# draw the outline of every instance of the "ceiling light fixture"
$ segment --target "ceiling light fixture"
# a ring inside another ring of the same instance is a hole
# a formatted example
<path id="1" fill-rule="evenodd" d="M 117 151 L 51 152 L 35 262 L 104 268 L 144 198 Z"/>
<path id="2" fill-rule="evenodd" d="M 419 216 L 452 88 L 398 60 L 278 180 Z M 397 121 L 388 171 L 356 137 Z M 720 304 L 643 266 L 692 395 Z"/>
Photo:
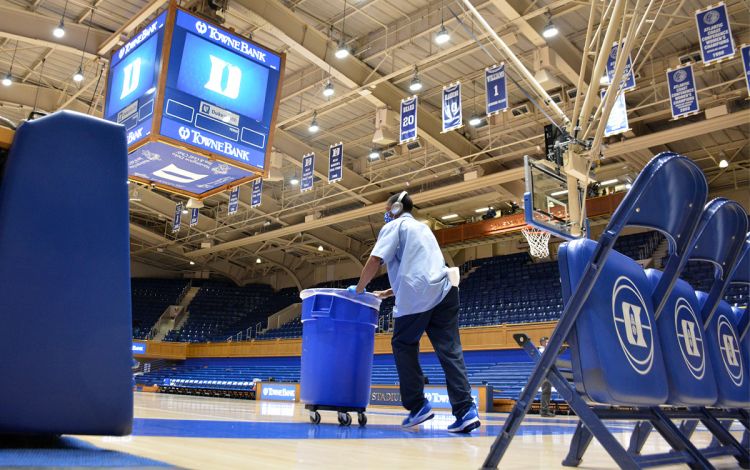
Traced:
<path id="1" fill-rule="evenodd" d="M 335 57 L 340 60 L 346 58 L 350 53 L 348 48 L 344 39 L 345 35 L 346 6 L 346 0 L 344 0 L 344 4 L 342 24 L 341 35 L 341 39 L 339 40 L 337 49 L 335 53 Z"/>
<path id="2" fill-rule="evenodd" d="M 568 193 L 568 192 L 567 188 L 566 190 L 562 190 L 551 193 L 550 196 L 554 197 L 564 195 Z"/>
<path id="3" fill-rule="evenodd" d="M 196 264 L 195 261 L 191 261 L 193 260 L 189 261 L 189 264 L 192 266 Z"/>
<path id="4" fill-rule="evenodd" d="M 475 127 L 481 124 L 482 120 L 482 117 L 478 114 L 474 113 L 470 118 L 468 122 L 470 126 Z"/>
<path id="5" fill-rule="evenodd" d="M 290 184 L 294 186 L 298 185 L 299 183 L 299 179 L 295 177 L 294 176 L 291 180 L 290 178 Z"/>
<path id="6" fill-rule="evenodd" d="M 415 66 L 414 70 L 414 74 L 412 79 L 409 85 L 409 90 L 413 92 L 417 92 L 421 90 L 423 87 L 423 85 L 419 76 L 417 66 Z"/>
<path id="7" fill-rule="evenodd" d="M 323 252 L 324 251 L 324 247 L 321 245 L 319 245 L 317 249 L 319 252 Z"/>
<path id="8" fill-rule="evenodd" d="M 475 213 L 481 213 L 485 212 L 489 210 L 489 207 L 485 207 L 481 208 L 475 209 Z"/>
<path id="9" fill-rule="evenodd" d="M 380 157 L 380 153 L 376 148 L 372 148 L 369 154 L 369 159 L 372 160 L 378 159 Z"/>
<path id="10" fill-rule="evenodd" d="M 619 182 L 619 181 L 616 177 L 615 179 L 611 179 L 603 181 L 599 184 L 602 186 L 606 186 L 615 184 Z"/>
<path id="11" fill-rule="evenodd" d="M 79 67 L 75 74 L 73 76 L 73 80 L 78 83 L 82 82 L 84 78 L 83 71 L 81 67 Z"/>
<path id="12" fill-rule="evenodd" d="M 450 34 L 449 32 L 441 20 L 441 26 L 440 30 L 436 33 L 435 40 L 436 44 L 441 45 L 442 45 L 450 41 Z"/>
<path id="13" fill-rule="evenodd" d="M 257 258 L 256 260 L 256 264 L 261 264 L 262 262 L 261 258 Z"/>
<path id="14" fill-rule="evenodd" d="M 325 97 L 329 97 L 333 96 L 335 92 L 333 83 L 330 78 L 329 78 L 325 85 L 323 90 L 323 94 Z"/>
<path id="15" fill-rule="evenodd" d="M 449 220 L 454 219 L 459 217 L 458 214 L 447 214 L 449 215 L 442 216 L 441 219 L 444 220 Z"/>
<path id="16" fill-rule="evenodd" d="M 317 133 L 320 129 L 320 128 L 317 121 L 317 111 L 315 111 L 308 129 L 310 133 Z"/>
<path id="17" fill-rule="evenodd" d="M 66 0 L 65 4 L 64 5 L 64 9 L 59 23 L 58 26 L 53 29 L 53 33 L 54 37 L 59 38 L 57 39 L 62 38 L 65 34 L 64 20 L 67 9 L 68 0 Z"/>
<path id="18" fill-rule="evenodd" d="M 729 162 L 725 159 L 721 159 L 719 163 L 719 168 L 726 168 L 729 166 Z"/>
<path id="19" fill-rule="evenodd" d="M 7 87 L 11 85 L 12 83 L 12 76 L 9 71 L 3 78 L 2 81 L 2 85 Z"/>
<path id="20" fill-rule="evenodd" d="M 14 63 L 15 57 L 17 51 L 18 41 L 16 41 L 14 48 L 13 54 L 11 60 L 10 66 L 8 71 L 2 80 L 2 85 L 7 87 L 11 86 L 13 80 L 12 77 L 12 71 Z"/>
<path id="21" fill-rule="evenodd" d="M 544 38 L 549 39 L 554 37 L 558 35 L 559 31 L 553 22 L 550 12 L 548 10 L 547 15 L 547 22 L 543 30 L 542 34 Z"/>

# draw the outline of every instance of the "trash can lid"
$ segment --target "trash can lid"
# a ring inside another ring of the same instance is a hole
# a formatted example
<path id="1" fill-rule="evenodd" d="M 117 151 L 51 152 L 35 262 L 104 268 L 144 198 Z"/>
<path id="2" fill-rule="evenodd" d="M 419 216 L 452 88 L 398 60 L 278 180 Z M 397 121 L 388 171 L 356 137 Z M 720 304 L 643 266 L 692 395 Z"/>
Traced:
<path id="1" fill-rule="evenodd" d="M 304 300 L 309 297 L 316 295 L 327 295 L 339 297 L 377 310 L 379 310 L 382 300 L 375 295 L 367 292 L 363 294 L 351 294 L 347 289 L 327 288 L 314 288 L 303 290 L 300 294 L 300 298 Z"/>

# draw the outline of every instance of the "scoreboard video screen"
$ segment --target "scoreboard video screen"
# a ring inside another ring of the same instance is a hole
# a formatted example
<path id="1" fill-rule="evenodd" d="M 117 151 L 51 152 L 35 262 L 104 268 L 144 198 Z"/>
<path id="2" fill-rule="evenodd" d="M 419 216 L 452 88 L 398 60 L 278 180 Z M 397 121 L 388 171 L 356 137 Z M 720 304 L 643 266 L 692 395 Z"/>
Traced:
<path id="1" fill-rule="evenodd" d="M 171 44 L 171 51 L 164 95 L 164 110 L 161 122 L 160 135 L 200 148 L 243 165 L 264 169 L 281 75 L 282 65 L 281 56 L 178 9 Z"/>
<path id="2" fill-rule="evenodd" d="M 104 117 L 108 120 L 120 123 L 126 127 L 128 147 L 150 135 L 152 126 L 159 70 L 161 65 L 160 59 L 167 13 L 165 11 L 111 57 L 108 76 L 108 88 Z"/>

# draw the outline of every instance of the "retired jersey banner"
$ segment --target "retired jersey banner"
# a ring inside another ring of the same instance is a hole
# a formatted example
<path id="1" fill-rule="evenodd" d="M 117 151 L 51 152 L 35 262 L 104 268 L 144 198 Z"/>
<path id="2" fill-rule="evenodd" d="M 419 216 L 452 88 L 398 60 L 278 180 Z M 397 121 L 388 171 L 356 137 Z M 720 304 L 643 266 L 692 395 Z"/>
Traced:
<path id="1" fill-rule="evenodd" d="M 314 176 L 313 174 L 314 164 L 314 160 L 315 156 L 313 152 L 302 157 L 302 175 L 300 184 L 301 192 L 310 191 L 313 187 Z"/>
<path id="2" fill-rule="evenodd" d="M 634 89 L 636 86 L 635 78 L 632 66 L 632 60 L 629 54 L 623 73 L 623 78 L 621 82 L 622 91 L 628 91 Z M 610 52 L 606 65 L 606 73 L 610 83 L 614 82 L 614 77 L 616 61 L 617 57 L 618 45 L 616 42 Z"/>
<path id="3" fill-rule="evenodd" d="M 399 143 L 401 144 L 412 141 L 417 139 L 418 131 L 417 121 L 418 99 L 417 95 L 410 98 L 404 99 L 401 100 L 400 113 L 400 122 Z"/>
<path id="4" fill-rule="evenodd" d="M 627 111 L 624 90 L 619 90 L 618 94 L 613 106 L 605 127 L 604 134 L 607 137 L 625 132 L 630 130 L 628 123 Z M 601 99 L 604 101 L 606 90 L 601 90 Z"/>
<path id="5" fill-rule="evenodd" d="M 259 178 L 253 181 L 252 183 L 251 204 L 252 209 L 261 205 L 263 180 Z"/>
<path id="6" fill-rule="evenodd" d="M 699 112 L 699 106 L 693 71 L 692 64 L 688 65 L 667 71 L 667 76 L 672 117 L 676 119 L 682 118 Z"/>
<path id="7" fill-rule="evenodd" d="M 746 84 L 748 89 L 748 94 L 750 97 L 750 45 L 743 45 L 740 50 L 741 50 L 741 54 L 742 58 L 743 68 L 746 80 Z"/>
<path id="8" fill-rule="evenodd" d="M 442 111 L 442 132 L 447 132 L 461 127 L 463 123 L 462 118 L 461 87 L 460 83 L 455 84 L 443 88 Z"/>
<path id="9" fill-rule="evenodd" d="M 342 180 L 342 172 L 343 150 L 343 143 L 333 144 L 329 149 L 329 162 L 328 179 L 329 183 L 333 183 Z"/>
<path id="10" fill-rule="evenodd" d="M 183 207 L 183 203 L 179 202 L 181 203 L 176 204 L 173 219 L 172 228 L 172 232 L 174 233 L 179 231 L 181 223 L 181 218 Z"/>
<path id="11" fill-rule="evenodd" d="M 199 209 L 195 208 L 191 209 L 191 214 L 189 226 L 192 227 L 197 225 L 199 217 Z"/>
<path id="12" fill-rule="evenodd" d="M 735 47 L 728 16 L 726 5 L 722 2 L 717 4 L 706 9 L 696 11 L 696 20 L 701 50 L 702 59 L 705 66 L 726 59 L 732 58 L 735 53 Z"/>
<path id="13" fill-rule="evenodd" d="M 505 64 L 503 63 L 497 66 L 486 68 L 485 73 L 486 97 L 486 114 L 489 116 L 507 110 L 508 106 Z"/>
<path id="14" fill-rule="evenodd" d="M 234 188 L 233 188 L 230 194 L 229 204 L 228 209 L 228 214 L 233 214 L 238 211 L 239 203 L 239 194 L 240 190 L 239 186 Z"/>

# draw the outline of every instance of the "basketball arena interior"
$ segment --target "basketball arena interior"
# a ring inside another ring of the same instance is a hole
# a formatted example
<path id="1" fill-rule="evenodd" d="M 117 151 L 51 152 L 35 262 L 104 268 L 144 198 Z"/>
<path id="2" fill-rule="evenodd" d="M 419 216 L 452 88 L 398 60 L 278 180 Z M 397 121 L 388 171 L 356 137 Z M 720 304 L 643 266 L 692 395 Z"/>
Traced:
<path id="1" fill-rule="evenodd" d="M 750 468 L 750 189 L 750 4 L 743 0 L 330 0 L 0 0 L 0 467 L 407 469 L 519 468 Z"/>

